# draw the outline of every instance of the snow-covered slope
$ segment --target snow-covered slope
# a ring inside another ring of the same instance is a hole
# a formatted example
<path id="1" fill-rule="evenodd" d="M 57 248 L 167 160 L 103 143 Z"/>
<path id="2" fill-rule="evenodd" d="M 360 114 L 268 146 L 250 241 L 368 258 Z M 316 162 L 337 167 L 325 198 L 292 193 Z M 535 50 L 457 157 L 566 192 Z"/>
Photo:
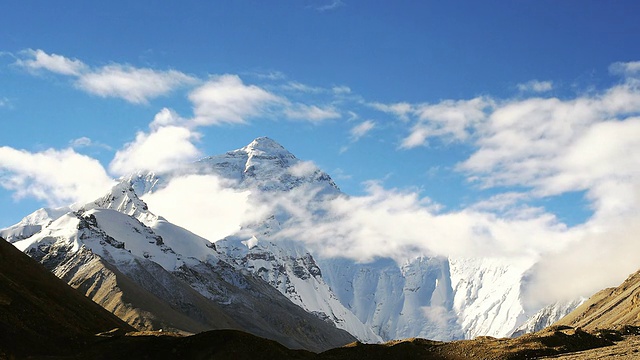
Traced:
<path id="1" fill-rule="evenodd" d="M 74 212 L 69 212 L 50 223 L 28 238 L 15 242 L 15 246 L 43 264 L 57 275 L 84 290 L 87 295 L 138 327 L 162 326 L 180 330 L 193 331 L 215 328 L 223 324 L 282 342 L 288 346 L 318 351 L 348 343 L 354 339 L 347 333 L 303 310 L 262 280 L 246 273 L 236 266 L 223 260 L 226 256 L 217 252 L 212 243 L 149 212 L 145 203 L 138 199 L 131 187 L 120 183 L 108 194 Z M 173 309 L 169 314 L 161 309 Z M 150 302 L 157 304 L 149 310 Z M 141 297 L 149 301 L 133 300 Z M 135 289 L 130 283 L 135 283 L 139 288 Z M 151 311 L 151 316 L 143 315 Z"/>
<path id="2" fill-rule="evenodd" d="M 0 230 L 0 236 L 11 243 L 27 238 L 40 231 L 42 227 L 48 225 L 71 210 L 67 207 L 60 208 L 42 208 L 25 217 L 18 223 L 10 227 Z"/>
<path id="3" fill-rule="evenodd" d="M 545 307 L 540 310 L 521 325 L 512 333 L 511 337 L 517 337 L 525 334 L 539 331 L 555 323 L 563 318 L 570 313 L 587 300 L 588 299 L 582 297 L 570 301 L 558 302 L 552 304 Z"/>

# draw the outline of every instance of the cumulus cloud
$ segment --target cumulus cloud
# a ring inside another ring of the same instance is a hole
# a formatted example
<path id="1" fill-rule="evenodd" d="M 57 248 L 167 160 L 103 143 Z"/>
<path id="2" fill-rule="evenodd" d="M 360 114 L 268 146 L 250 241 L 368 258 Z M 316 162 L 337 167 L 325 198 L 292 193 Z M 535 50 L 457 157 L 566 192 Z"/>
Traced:
<path id="1" fill-rule="evenodd" d="M 231 124 L 244 124 L 248 117 L 260 115 L 271 105 L 282 103 L 283 99 L 255 85 L 245 85 L 237 75 L 222 75 L 211 79 L 190 93 L 189 98 L 194 106 L 194 115 L 193 122 L 198 125 L 214 125 L 226 123 Z"/>
<path id="2" fill-rule="evenodd" d="M 375 122 L 371 120 L 367 120 L 355 126 L 350 130 L 350 134 L 353 141 L 357 141 L 368 133 L 375 128 Z"/>
<path id="3" fill-rule="evenodd" d="M 542 195 L 556 195 L 567 191 L 586 190 L 592 187 L 596 181 L 607 176 L 623 178 L 631 171 L 626 167 L 637 160 L 632 151 L 636 143 L 625 134 L 637 132 L 637 118 L 628 115 L 640 111 L 640 92 L 631 87 L 622 86 L 611 89 L 602 95 L 567 100 L 534 98 L 506 103 L 491 114 L 488 120 L 480 130 L 481 134 L 476 143 L 478 149 L 466 160 L 460 164 L 459 169 L 473 174 L 483 186 L 524 186 L 533 187 Z M 611 170 L 622 162 L 624 166 L 616 167 L 616 171 Z"/>
<path id="4" fill-rule="evenodd" d="M 532 80 L 525 83 L 518 84 L 517 87 L 519 91 L 526 92 L 531 92 L 540 93 L 549 91 L 553 89 L 553 82 L 549 81 L 544 81 Z"/>
<path id="5" fill-rule="evenodd" d="M 95 159 L 76 153 L 73 149 L 57 150 L 51 149 L 36 153 L 6 147 L 0 147 L 0 186 L 13 192 L 16 199 L 31 197 L 41 200 L 53 207 L 66 205 L 70 203 L 91 201 L 101 195 L 113 185 L 113 181 L 108 175 L 100 163 Z"/>
<path id="6" fill-rule="evenodd" d="M 111 172 L 118 175 L 123 175 L 138 171 L 152 171 L 161 172 L 174 169 L 190 161 L 194 160 L 201 155 L 199 150 L 195 146 L 193 142 L 199 139 L 199 134 L 185 127 L 175 126 L 165 126 L 154 129 L 149 133 L 142 132 L 138 132 L 134 141 L 125 145 L 121 150 L 117 151 L 109 166 Z"/>
<path id="7" fill-rule="evenodd" d="M 84 74 L 79 77 L 76 83 L 78 87 L 92 94 L 104 97 L 116 97 L 121 98 L 132 103 L 146 103 L 149 99 L 164 95 L 178 87 L 186 84 L 195 83 L 195 79 L 183 73 L 174 70 L 164 71 L 159 71 L 116 64 L 102 67 L 102 68 Z"/>
<path id="8" fill-rule="evenodd" d="M 155 213 L 164 217 L 173 223 L 183 227 L 211 241 L 215 241 L 237 232 L 246 219 L 249 211 L 255 212 L 257 208 L 249 206 L 248 197 L 250 193 L 246 191 L 235 191 L 223 180 L 213 175 L 189 175 L 175 178 L 170 181 L 167 186 L 155 192 L 145 195 L 143 199 Z"/>
<path id="9" fill-rule="evenodd" d="M 32 71 L 41 70 L 45 70 L 59 74 L 75 76 L 79 76 L 88 68 L 82 61 L 75 59 L 70 59 L 60 55 L 54 54 L 48 54 L 42 50 L 38 49 L 37 50 L 29 49 L 22 52 L 22 54 L 27 56 L 27 59 L 17 59 L 16 64 Z"/>
<path id="10" fill-rule="evenodd" d="M 170 126 L 187 126 L 188 120 L 183 118 L 175 111 L 171 109 L 167 108 L 163 108 L 155 115 L 153 121 L 148 125 L 152 130 L 156 130 L 163 127 Z"/>
<path id="11" fill-rule="evenodd" d="M 30 70 L 45 70 L 55 73 L 75 77 L 75 85 L 86 92 L 103 97 L 114 97 L 121 98 L 132 103 L 144 103 L 153 98 L 164 95 L 181 86 L 195 83 L 197 79 L 175 70 L 164 71 L 142 68 L 137 68 L 128 65 L 114 64 L 96 68 L 91 68 L 79 60 L 69 58 L 55 54 L 48 54 L 42 50 L 28 50 L 21 52 L 25 58 L 16 60 L 16 64 Z"/>

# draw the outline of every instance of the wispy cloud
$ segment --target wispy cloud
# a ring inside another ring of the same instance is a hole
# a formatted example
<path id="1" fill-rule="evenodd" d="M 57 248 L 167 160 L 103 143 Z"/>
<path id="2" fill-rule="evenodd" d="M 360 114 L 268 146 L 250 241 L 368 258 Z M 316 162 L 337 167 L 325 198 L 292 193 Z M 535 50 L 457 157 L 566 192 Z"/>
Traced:
<path id="1" fill-rule="evenodd" d="M 456 212 L 440 213 L 441 207 L 427 198 L 421 197 L 415 192 L 383 188 L 378 182 L 369 182 L 366 195 L 329 199 L 314 206 L 308 199 L 316 196 L 312 189 L 306 188 L 286 194 L 274 201 L 274 206 L 295 210 L 291 219 L 285 225 L 277 237 L 302 241 L 323 256 L 332 257 L 347 257 L 360 261 L 369 261 L 377 257 L 391 257 L 401 262 L 418 254 L 455 256 L 490 257 L 512 256 L 525 257 L 551 249 L 557 249 L 567 241 L 563 232 L 564 226 L 558 223 L 554 216 L 544 213 L 532 214 L 502 219 L 489 212 L 482 212 L 469 209 Z"/>
<path id="2" fill-rule="evenodd" d="M 469 100 L 446 100 L 436 104 L 421 104 L 413 106 L 411 113 L 418 118 L 413 124 L 409 135 L 402 140 L 401 148 L 410 148 L 425 145 L 429 138 L 440 138 L 451 141 L 463 141 L 468 138 L 480 122 L 482 122 L 487 116 L 486 111 L 492 108 L 494 105 L 492 100 L 484 97 L 480 97 Z"/>
<path id="3" fill-rule="evenodd" d="M 410 103 L 405 102 L 390 104 L 385 104 L 377 102 L 373 102 L 368 105 L 379 111 L 393 115 L 404 121 L 409 121 L 409 115 L 413 111 L 413 107 Z"/>
<path id="4" fill-rule="evenodd" d="M 343 1 L 339 0 L 331 0 L 333 1 L 324 5 L 318 6 L 317 5 L 316 10 L 322 12 L 334 10 L 341 7 L 346 5 Z"/>
<path id="5" fill-rule="evenodd" d="M 635 76 L 640 74 L 640 61 L 633 61 L 631 62 L 617 62 L 613 64 L 609 67 L 610 73 L 617 74 L 629 77 Z"/>
<path id="6" fill-rule="evenodd" d="M 0 108 L 4 107 L 8 108 L 12 106 L 12 105 L 9 99 L 5 97 L 0 97 Z"/>
<path id="7" fill-rule="evenodd" d="M 26 58 L 16 60 L 16 64 L 27 69 L 32 71 L 45 70 L 55 73 L 64 75 L 79 76 L 89 68 L 81 61 L 76 59 L 72 59 L 56 54 L 48 54 L 38 48 L 37 50 L 29 49 L 21 52 L 21 55 L 25 56 Z"/>
<path id="8" fill-rule="evenodd" d="M 282 88 L 286 90 L 301 92 L 304 93 L 317 94 L 326 92 L 329 90 L 319 87 L 317 87 L 308 85 L 293 81 L 291 81 L 282 86 Z"/>
<path id="9" fill-rule="evenodd" d="M 75 77 L 75 85 L 86 92 L 103 97 L 117 97 L 132 103 L 147 103 L 150 99 L 167 94 L 178 87 L 196 82 L 195 78 L 174 70 L 164 71 L 142 68 L 136 68 L 128 65 L 114 64 L 92 69 L 80 60 L 68 58 L 57 54 L 48 54 L 42 50 L 30 50 L 21 52 L 22 57 L 15 61 L 17 65 L 32 71 L 44 70 L 63 75 Z"/>
<path id="10" fill-rule="evenodd" d="M 77 80 L 76 85 L 80 88 L 92 94 L 104 97 L 116 97 L 121 98 L 132 103 L 146 103 L 150 99 L 167 94 L 177 87 L 196 82 L 194 78 L 180 72 L 172 70 L 166 71 L 159 71 L 148 69 L 143 69 L 120 65 L 109 65 L 88 73 L 82 74 Z"/>
<path id="11" fill-rule="evenodd" d="M 327 120 L 340 118 L 341 115 L 334 107 L 330 106 L 321 107 L 314 105 L 309 105 L 297 103 L 288 105 L 284 110 L 284 113 L 288 119 L 309 121 L 314 123 L 318 123 Z"/>
<path id="12" fill-rule="evenodd" d="M 350 134 L 352 141 L 357 141 L 368 133 L 375 128 L 375 122 L 371 120 L 366 120 L 355 126 L 351 128 L 350 133 Z"/>
<path id="13" fill-rule="evenodd" d="M 87 137 L 80 137 L 69 141 L 69 146 L 75 149 L 91 147 L 95 147 L 102 148 L 108 150 L 112 150 L 112 148 L 108 145 L 98 142 L 94 141 L 91 139 Z"/>
<path id="14" fill-rule="evenodd" d="M 541 93 L 551 91 L 553 88 L 553 82 L 549 81 L 544 81 L 532 80 L 525 83 L 518 84 L 517 87 L 519 91 L 526 92 L 530 92 Z"/>

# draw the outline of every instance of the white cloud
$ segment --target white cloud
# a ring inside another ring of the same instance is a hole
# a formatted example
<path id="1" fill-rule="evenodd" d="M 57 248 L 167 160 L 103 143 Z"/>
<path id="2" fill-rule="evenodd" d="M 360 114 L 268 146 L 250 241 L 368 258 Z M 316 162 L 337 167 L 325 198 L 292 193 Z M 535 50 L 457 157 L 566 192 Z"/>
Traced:
<path id="1" fill-rule="evenodd" d="M 94 71 L 81 75 L 78 79 L 76 85 L 80 88 L 92 94 L 104 97 L 118 97 L 123 99 L 132 103 L 146 103 L 149 99 L 164 95 L 168 93 L 177 87 L 187 84 L 195 83 L 195 79 L 185 74 L 175 70 L 163 71 L 158 71 L 150 69 L 144 69 L 115 64 L 106 66 Z"/>
<path id="2" fill-rule="evenodd" d="M 22 52 L 22 54 L 27 55 L 29 59 L 17 59 L 16 64 L 30 70 L 40 70 L 42 69 L 64 75 L 80 76 L 88 68 L 85 64 L 79 60 L 75 59 L 70 59 L 60 55 L 54 54 L 48 54 L 39 49 L 35 50 L 29 49 Z"/>
<path id="3" fill-rule="evenodd" d="M 413 112 L 417 117 L 417 120 L 412 127 L 410 133 L 402 142 L 401 148 L 411 148 L 426 144 L 427 140 L 432 137 L 443 138 L 449 140 L 463 141 L 467 139 L 473 131 L 487 116 L 486 111 L 491 109 L 494 105 L 493 100 L 483 97 L 480 97 L 469 100 L 446 100 L 436 104 L 422 104 L 414 107 Z"/>
<path id="4" fill-rule="evenodd" d="M 194 146 L 193 142 L 199 139 L 199 134 L 187 128 L 178 126 L 165 126 L 157 128 L 150 133 L 138 132 L 134 141 L 125 145 L 123 149 L 119 150 L 115 155 L 109 166 L 110 171 L 118 175 L 125 175 L 137 171 L 143 170 L 161 172 L 171 170 L 197 158 L 200 154 L 199 150 Z"/>
<path id="5" fill-rule="evenodd" d="M 303 242 L 324 257 L 346 257 L 362 261 L 369 261 L 377 257 L 391 257 L 401 262 L 418 254 L 454 256 L 491 257 L 531 257 L 552 249 L 558 250 L 566 243 L 565 228 L 554 216 L 546 213 L 536 213 L 500 218 L 489 212 L 476 211 L 469 209 L 457 212 L 439 213 L 439 206 L 413 192 L 383 189 L 377 182 L 368 183 L 367 195 L 351 197 L 342 196 L 324 201 L 319 208 L 309 208 L 308 201 L 317 195 L 311 190 L 306 188 L 291 192 L 276 201 L 276 207 L 287 209 L 295 215 L 287 222 L 278 236 Z"/>
<path id="6" fill-rule="evenodd" d="M 631 86 L 621 85 L 594 96 L 567 100 L 534 98 L 507 102 L 498 107 L 476 131 L 478 149 L 466 160 L 460 164 L 459 168 L 477 178 L 483 186 L 525 186 L 534 188 L 541 195 L 556 195 L 566 191 L 585 190 L 591 187 L 597 179 L 603 177 L 602 171 L 610 175 L 628 173 L 629 162 L 638 161 L 631 153 L 637 144 L 623 135 L 623 131 L 635 133 L 637 119 L 627 116 L 640 111 L 640 91 Z M 618 157 L 630 159 L 614 170 L 611 166 L 621 163 Z M 625 141 L 623 146 L 618 146 L 618 136 Z M 600 146 L 596 151 L 592 146 Z"/>
<path id="7" fill-rule="evenodd" d="M 349 94 L 351 93 L 351 89 L 347 86 L 341 85 L 343 86 L 334 86 L 332 89 L 333 93 L 338 95 L 343 94 Z"/>
<path id="8" fill-rule="evenodd" d="M 549 81 L 544 81 L 532 80 L 525 83 L 518 84 L 517 87 L 519 91 L 526 92 L 533 92 L 540 93 L 549 91 L 553 89 L 553 82 Z"/>
<path id="9" fill-rule="evenodd" d="M 633 61 L 631 62 L 617 62 L 611 65 L 609 69 L 611 73 L 615 74 L 619 74 L 625 76 L 634 76 L 640 73 L 640 61 Z"/>
<path id="10" fill-rule="evenodd" d="M 310 86 L 308 85 L 293 81 L 291 81 L 282 87 L 282 88 L 286 90 L 290 90 L 304 93 L 315 94 L 323 93 L 327 91 L 327 90 L 323 88 Z"/>
<path id="11" fill-rule="evenodd" d="M 340 118 L 341 114 L 333 107 L 319 107 L 315 105 L 295 104 L 291 104 L 284 109 L 285 116 L 290 119 L 307 121 L 315 123 L 318 123 L 326 120 Z"/>
<path id="12" fill-rule="evenodd" d="M 38 70 L 42 69 L 63 75 L 76 77 L 75 85 L 86 92 L 103 97 L 117 97 L 133 103 L 146 103 L 149 99 L 164 95 L 181 86 L 196 83 L 196 79 L 181 72 L 173 70 L 164 71 L 142 68 L 136 68 L 128 65 L 114 64 L 96 68 L 91 68 L 79 60 L 69 58 L 55 54 L 48 54 L 42 50 L 27 50 L 22 53 L 30 58 L 17 60 L 16 64 L 31 70 Z"/>
<path id="13" fill-rule="evenodd" d="M 75 149 L 89 147 L 97 147 L 106 149 L 111 151 L 111 147 L 105 144 L 98 142 L 94 141 L 91 139 L 87 137 L 80 137 L 69 141 L 69 145 L 70 147 Z"/>
<path id="14" fill-rule="evenodd" d="M 367 120 L 355 126 L 350 130 L 350 134 L 353 141 L 357 141 L 368 133 L 375 128 L 375 122 L 371 120 Z"/>
<path id="15" fill-rule="evenodd" d="M 75 202 L 85 202 L 95 199 L 110 188 L 113 184 L 113 180 L 109 177 L 100 163 L 96 160 L 84 155 L 79 154 L 71 149 L 59 150 L 51 149 L 34 153 L 23 150 L 17 150 L 6 146 L 0 148 L 0 185 L 6 189 L 13 191 L 16 199 L 31 197 L 44 201 L 50 206 L 60 206 Z"/>
<path id="16" fill-rule="evenodd" d="M 206 83 L 190 93 L 189 98 L 194 105 L 194 117 L 192 121 L 197 125 L 240 124 L 246 123 L 247 118 L 260 115 L 267 110 L 269 106 L 283 102 L 283 99 L 255 85 L 245 85 L 237 75 L 223 75 L 211 79 Z"/>
<path id="17" fill-rule="evenodd" d="M 256 211 L 256 207 L 249 207 L 248 202 L 249 191 L 233 191 L 224 181 L 213 175 L 190 175 L 173 179 L 163 188 L 156 192 L 145 195 L 143 199 L 154 212 L 164 217 L 168 220 L 193 232 L 211 241 L 215 241 L 238 231 L 247 217 L 247 213 Z"/>
<path id="18" fill-rule="evenodd" d="M 154 120 L 148 125 L 152 130 L 156 130 L 162 127 L 171 126 L 183 126 L 187 124 L 187 120 L 181 117 L 178 113 L 171 109 L 167 108 L 163 108 L 154 116 Z"/>
<path id="19" fill-rule="evenodd" d="M 289 168 L 288 171 L 291 175 L 298 177 L 307 177 L 313 174 L 320 169 L 311 161 L 300 161 Z"/>
<path id="20" fill-rule="evenodd" d="M 345 6 L 344 2 L 340 0 L 333 0 L 332 2 L 321 6 L 316 7 L 316 10 L 322 12 L 334 10 L 340 7 Z"/>
<path id="21" fill-rule="evenodd" d="M 530 270 L 524 295 L 528 306 L 535 309 L 553 302 L 563 300 L 571 300 L 580 296 L 587 297 L 602 289 L 619 285 L 628 275 L 637 271 L 640 263 L 640 243 L 637 236 L 640 232 L 640 216 L 636 216 L 613 219 L 605 226 L 591 226 L 584 230 L 578 240 L 572 241 L 570 246 L 566 246 L 560 251 L 548 253 Z M 636 200 L 640 200 L 638 196 L 640 189 L 636 189 L 635 193 L 630 195 Z"/>
<path id="22" fill-rule="evenodd" d="M 392 104 L 386 104 L 375 102 L 368 105 L 379 111 L 391 114 L 395 116 L 404 121 L 409 121 L 409 114 L 413 111 L 413 107 L 410 103 L 403 102 Z"/>
<path id="23" fill-rule="evenodd" d="M 11 102 L 6 97 L 2 97 L 1 99 L 0 97 L 0 108 L 3 107 L 11 107 Z"/>

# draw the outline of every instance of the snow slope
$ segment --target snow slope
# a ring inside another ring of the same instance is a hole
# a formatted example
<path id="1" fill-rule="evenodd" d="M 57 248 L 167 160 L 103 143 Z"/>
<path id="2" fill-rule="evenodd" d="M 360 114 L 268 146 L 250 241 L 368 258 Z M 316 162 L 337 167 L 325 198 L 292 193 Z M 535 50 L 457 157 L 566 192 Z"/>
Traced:
<path id="1" fill-rule="evenodd" d="M 116 313 L 124 307 L 128 309 L 124 315 L 135 314 L 130 319 L 134 325 L 167 324 L 176 329 L 189 331 L 213 328 L 205 317 L 223 311 L 216 317 L 257 335 L 277 340 L 291 347 L 319 351 L 342 345 L 354 340 L 349 334 L 303 310 L 262 280 L 249 275 L 236 266 L 223 260 L 226 255 L 218 253 L 212 243 L 149 212 L 146 205 L 135 194 L 130 185 L 118 184 L 110 193 L 75 212 L 68 212 L 29 237 L 14 243 L 16 247 L 40 262 L 54 273 L 87 289 L 87 295 L 93 298 L 100 292 L 103 305 Z M 153 308 L 160 309 L 169 305 L 176 312 L 165 316 L 161 313 L 152 314 L 152 322 L 141 318 L 143 311 L 133 309 L 134 305 L 121 303 L 123 299 L 132 297 L 143 289 L 158 305 Z M 123 286 L 114 281 L 114 271 L 141 287 L 139 291 L 130 286 L 127 293 L 122 293 Z M 96 257 L 89 254 L 95 254 L 107 263 L 103 266 L 95 265 Z M 108 283 L 112 284 L 110 288 L 104 288 Z M 115 268 L 106 270 L 104 266 Z"/>

